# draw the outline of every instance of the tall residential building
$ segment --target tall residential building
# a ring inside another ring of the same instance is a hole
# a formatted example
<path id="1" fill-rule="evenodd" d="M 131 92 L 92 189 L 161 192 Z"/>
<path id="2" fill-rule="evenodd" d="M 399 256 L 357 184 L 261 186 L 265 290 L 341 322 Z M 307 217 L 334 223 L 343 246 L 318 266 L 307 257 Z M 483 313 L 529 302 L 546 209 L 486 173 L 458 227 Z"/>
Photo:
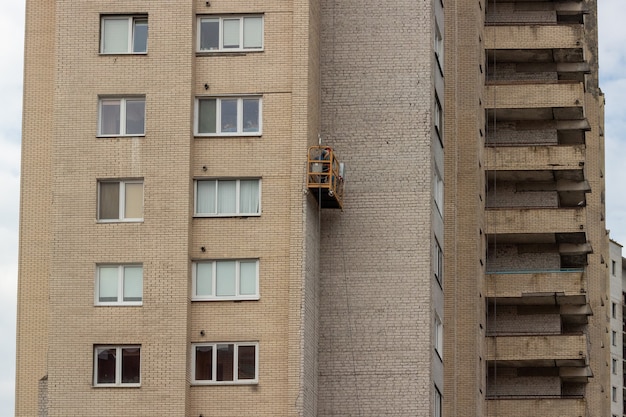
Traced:
<path id="1" fill-rule="evenodd" d="M 611 239 L 609 243 L 609 249 L 610 259 L 609 263 L 610 307 L 611 361 L 610 369 L 611 373 L 611 417 L 622 417 L 624 414 L 624 397 L 623 393 L 624 387 L 624 369 L 623 365 L 624 333 L 623 309 L 625 289 L 623 282 L 624 277 L 622 273 L 622 245 Z"/>
<path id="2" fill-rule="evenodd" d="M 319 417 L 344 416 L 605 416 L 610 413 L 608 243 L 604 221 L 603 98 L 598 88 L 596 1 L 396 0 L 375 3 L 361 0 L 70 1 L 27 1 L 17 355 L 16 416 L 296 416 Z"/>

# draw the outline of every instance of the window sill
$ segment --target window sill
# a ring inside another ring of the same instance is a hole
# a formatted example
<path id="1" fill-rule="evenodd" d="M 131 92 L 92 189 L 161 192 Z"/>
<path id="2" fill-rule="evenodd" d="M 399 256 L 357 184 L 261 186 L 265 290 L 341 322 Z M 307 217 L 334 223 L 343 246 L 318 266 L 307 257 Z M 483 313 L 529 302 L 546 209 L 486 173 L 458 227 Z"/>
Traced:
<path id="1" fill-rule="evenodd" d="M 226 386 L 239 385 L 258 385 L 258 380 L 247 380 L 245 381 L 224 381 L 216 382 L 192 381 L 190 385 L 191 387 L 208 386 L 221 386 L 228 385 Z"/>
<path id="2" fill-rule="evenodd" d="M 134 303 L 128 302 L 124 303 L 95 303 L 94 306 L 97 307 L 142 307 L 144 303 L 140 302 L 136 302 Z"/>
<path id="3" fill-rule="evenodd" d="M 256 296 L 240 297 L 231 297 L 211 298 L 207 298 L 191 297 L 191 301 L 195 303 L 200 302 L 216 302 L 233 301 L 237 302 L 242 301 L 259 301 L 261 296 Z"/>
<path id="4" fill-rule="evenodd" d="M 143 223 L 145 219 L 128 219 L 130 220 L 122 219 L 98 219 L 97 218 L 96 223 L 101 224 L 106 224 L 127 223 Z"/>
<path id="5" fill-rule="evenodd" d="M 141 387 L 141 383 L 130 383 L 126 384 L 98 384 L 92 385 L 92 388 L 98 388 L 96 389 L 107 388 L 139 388 Z"/>
<path id="6" fill-rule="evenodd" d="M 146 136 L 145 133 L 143 134 L 123 135 L 96 135 L 96 138 L 101 139 L 110 139 L 129 138 L 143 138 Z"/>
<path id="7" fill-rule="evenodd" d="M 223 215 L 217 214 L 197 214 L 197 213 L 192 217 L 197 218 L 241 218 L 256 217 L 260 217 L 261 215 L 260 213 L 256 214 L 221 214 Z"/>
<path id="8" fill-rule="evenodd" d="M 241 137 L 262 137 L 262 132 L 238 132 L 228 133 L 224 132 L 217 134 L 196 134 L 193 136 L 197 139 L 208 138 L 231 138 L 236 137 L 234 138 Z"/>
<path id="9" fill-rule="evenodd" d="M 209 56 L 216 56 L 214 57 L 223 56 L 245 56 L 250 53 L 254 54 L 264 52 L 264 49 L 252 49 L 242 50 L 239 49 L 235 50 L 210 50 L 196 51 L 196 57 Z"/>
<path id="10" fill-rule="evenodd" d="M 114 53 L 108 53 L 100 52 L 99 55 L 102 56 L 115 56 L 113 57 L 122 56 L 130 56 L 128 55 L 135 56 L 147 56 L 149 52 L 125 52 L 127 53 L 122 52 Z"/>

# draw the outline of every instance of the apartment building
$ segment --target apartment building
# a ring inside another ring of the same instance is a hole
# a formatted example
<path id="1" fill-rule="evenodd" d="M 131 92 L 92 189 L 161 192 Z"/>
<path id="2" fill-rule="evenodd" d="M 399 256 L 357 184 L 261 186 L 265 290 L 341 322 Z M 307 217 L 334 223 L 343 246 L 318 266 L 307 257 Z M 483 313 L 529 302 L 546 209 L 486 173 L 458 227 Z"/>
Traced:
<path id="1" fill-rule="evenodd" d="M 611 372 L 611 413 L 612 417 L 624 416 L 624 398 L 623 391 L 624 387 L 623 358 L 624 341 L 623 332 L 624 328 L 623 317 L 623 308 L 624 292 L 622 268 L 622 245 L 611 239 L 609 242 L 609 252 L 610 256 L 609 265 L 610 305 L 611 360 L 611 364 L 610 368 Z"/>
<path id="2" fill-rule="evenodd" d="M 305 0 L 82 1 L 28 2 L 26 24 L 16 402 L 16 416 L 393 416 L 606 416 L 610 407 L 607 263 L 608 245 L 604 221 L 602 95 L 598 88 L 595 1 L 407 1 Z"/>

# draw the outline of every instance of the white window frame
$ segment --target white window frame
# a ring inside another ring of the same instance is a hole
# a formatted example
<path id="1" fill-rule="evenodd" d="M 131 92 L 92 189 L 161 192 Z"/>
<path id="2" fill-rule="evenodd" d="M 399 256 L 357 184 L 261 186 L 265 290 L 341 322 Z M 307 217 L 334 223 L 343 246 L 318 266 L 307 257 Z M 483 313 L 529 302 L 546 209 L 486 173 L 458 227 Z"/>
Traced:
<path id="1" fill-rule="evenodd" d="M 443 219 L 443 214 L 444 206 L 443 208 L 444 200 L 444 182 L 439 171 L 436 167 L 434 170 L 434 190 L 433 190 L 435 205 L 438 211 Z"/>
<path id="2" fill-rule="evenodd" d="M 96 267 L 95 301 L 95 305 L 100 306 L 141 306 L 143 303 L 143 265 L 131 263 L 132 264 L 98 264 Z M 100 288 L 100 274 L 101 268 L 111 268 L 115 266 L 118 270 L 117 295 L 117 301 L 101 301 L 99 292 Z M 142 284 L 141 301 L 124 301 L 124 283 L 126 278 L 125 273 L 127 267 L 141 267 L 142 277 Z"/>
<path id="3" fill-rule="evenodd" d="M 440 100 L 437 93 L 435 93 L 434 117 L 434 126 L 437 134 L 442 145 L 444 141 L 443 134 L 443 126 L 444 122 L 443 117 L 443 108 Z"/>
<path id="4" fill-rule="evenodd" d="M 221 259 L 215 260 L 197 260 L 192 263 L 192 301 L 214 301 L 237 300 L 259 300 L 259 259 L 235 259 L 231 260 Z M 217 275 L 217 264 L 221 262 L 235 262 L 235 295 L 221 296 L 216 295 Z M 240 267 L 242 262 L 255 262 L 255 294 L 240 294 L 240 285 L 241 271 Z M 211 264 L 212 272 L 212 286 L 211 295 L 197 295 L 197 266 L 200 264 Z"/>
<path id="5" fill-rule="evenodd" d="M 228 136 L 262 136 L 262 122 L 263 118 L 262 105 L 262 96 L 256 95 L 240 95 L 236 96 L 207 96 L 197 97 L 195 101 L 194 132 L 194 136 L 205 137 Z M 215 125 L 216 133 L 200 133 L 200 100 L 216 100 L 216 107 L 215 111 L 216 115 Z M 222 100 L 232 100 L 237 99 L 237 122 L 236 131 L 230 132 L 226 131 L 222 132 L 222 123 L 221 104 Z M 246 131 L 243 110 L 243 104 L 244 100 L 258 100 L 258 131 Z"/>
<path id="6" fill-rule="evenodd" d="M 125 217 L 125 201 L 126 195 L 125 188 L 126 184 L 142 184 L 142 215 L 145 209 L 145 202 L 144 198 L 145 194 L 145 188 L 143 179 L 130 179 L 126 180 L 114 179 L 104 179 L 98 180 L 97 191 L 97 221 L 100 223 L 134 222 L 143 222 L 143 215 L 139 218 L 129 218 Z M 119 183 L 119 206 L 118 210 L 119 214 L 118 218 L 114 219 L 100 219 L 101 193 L 100 187 L 102 183 Z"/>
<path id="7" fill-rule="evenodd" d="M 433 267 L 435 278 L 442 289 L 443 287 L 443 250 L 437 238 L 434 236 L 434 250 L 433 263 Z"/>
<path id="8" fill-rule="evenodd" d="M 132 55 L 143 55 L 147 54 L 148 50 L 149 26 L 148 19 L 148 15 L 101 15 L 100 54 L 107 55 L 121 55 L 125 54 Z M 124 20 L 128 20 L 128 29 L 127 50 L 124 52 L 105 52 L 105 20 Z M 146 41 L 146 51 L 134 51 L 134 44 L 137 22 L 145 21 L 148 28 L 148 33 Z"/>
<path id="9" fill-rule="evenodd" d="M 94 354 L 93 367 L 93 387 L 141 387 L 141 373 L 142 369 L 141 350 L 141 345 L 95 345 L 93 349 Z M 116 349 L 116 358 L 115 383 L 98 383 L 98 353 L 102 350 L 108 350 L 111 349 Z M 122 349 L 139 349 L 139 358 L 140 363 L 139 368 L 139 382 L 135 383 L 122 383 Z"/>
<path id="10" fill-rule="evenodd" d="M 442 417 L 442 404 L 443 404 L 441 391 L 439 389 L 435 383 L 434 388 L 434 394 L 433 413 L 434 417 Z"/>
<path id="11" fill-rule="evenodd" d="M 225 178 L 218 179 L 196 179 L 194 182 L 194 217 L 257 217 L 261 215 L 262 209 L 262 180 L 259 178 L 231 178 L 233 179 Z M 219 190 L 219 181 L 236 181 L 236 194 L 235 213 L 198 213 L 198 183 L 204 181 L 215 181 L 217 185 L 215 198 L 216 206 L 220 203 L 218 202 Z M 240 186 L 242 179 L 243 181 L 252 180 L 258 180 L 258 211 L 255 213 L 242 213 L 240 207 L 241 190 Z"/>
<path id="12" fill-rule="evenodd" d="M 197 19 L 196 50 L 198 52 L 204 53 L 243 52 L 255 52 L 264 50 L 264 15 L 259 15 L 220 16 L 212 15 L 199 15 Z M 201 39 L 202 21 L 218 20 L 219 24 L 219 32 L 218 49 L 201 49 Z M 261 47 L 244 47 L 244 25 L 243 23 L 246 18 L 261 18 Z M 224 43 L 224 20 L 239 20 L 239 40 L 240 44 L 238 48 L 224 48 L 223 41 Z"/>
<path id="13" fill-rule="evenodd" d="M 144 137 L 146 128 L 146 101 L 145 96 L 126 96 L 122 97 L 108 96 L 100 96 L 98 102 L 98 128 L 97 137 L 121 137 L 125 136 L 136 137 Z M 103 117 L 103 103 L 108 102 L 114 102 L 119 100 L 120 112 L 120 129 L 119 133 L 111 134 L 106 134 L 102 132 L 103 126 L 102 127 Z M 139 133 L 127 133 L 127 101 L 143 101 L 144 106 L 143 123 L 143 132 Z"/>
<path id="14" fill-rule="evenodd" d="M 191 381 L 193 385 L 245 385 L 258 384 L 259 374 L 259 346 L 258 342 L 213 342 L 209 343 L 192 343 L 191 362 Z M 217 345 L 234 345 L 233 362 L 233 381 L 217 381 Z M 255 350 L 255 375 L 254 379 L 238 379 L 238 352 L 240 346 L 254 346 Z M 212 380 L 196 380 L 196 347 L 212 346 Z"/>
<path id="15" fill-rule="evenodd" d="M 437 21 L 435 21 L 434 40 L 434 51 L 438 66 L 441 73 L 443 74 L 443 69 L 444 61 L 443 63 L 444 52 L 444 48 L 443 37 Z"/>
<path id="16" fill-rule="evenodd" d="M 435 311 L 434 316 L 434 347 L 435 351 L 441 360 L 443 360 L 443 325 L 439 316 Z"/>

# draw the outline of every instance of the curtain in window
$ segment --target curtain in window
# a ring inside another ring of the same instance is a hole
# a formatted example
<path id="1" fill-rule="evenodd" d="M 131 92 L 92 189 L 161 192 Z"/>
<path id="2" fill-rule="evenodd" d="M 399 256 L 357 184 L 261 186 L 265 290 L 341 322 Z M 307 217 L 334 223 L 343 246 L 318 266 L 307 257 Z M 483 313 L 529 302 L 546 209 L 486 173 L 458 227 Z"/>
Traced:
<path id="1" fill-rule="evenodd" d="M 119 135 L 121 131 L 121 122 L 120 120 L 121 104 L 120 100 L 102 100 L 101 103 L 100 126 L 100 134 L 105 135 Z"/>
<path id="2" fill-rule="evenodd" d="M 240 46 L 239 36 L 240 32 L 240 19 L 223 19 L 223 46 L 225 49 L 230 48 L 239 48 Z"/>
<path id="3" fill-rule="evenodd" d="M 212 180 L 213 181 L 198 181 L 197 184 L 196 208 L 196 212 L 200 214 L 216 214 L 216 181 Z"/>
<path id="4" fill-rule="evenodd" d="M 101 182 L 99 185 L 100 194 L 99 199 L 99 219 L 119 219 L 119 186 L 120 186 L 119 182 Z"/>
<path id="5" fill-rule="evenodd" d="M 128 53 L 128 42 L 129 36 L 128 32 L 129 26 L 129 18 L 113 19 L 108 18 L 103 20 L 103 38 L 102 53 Z"/>
<path id="6" fill-rule="evenodd" d="M 125 218 L 137 219 L 138 218 L 143 218 L 143 183 L 125 183 Z"/>
<path id="7" fill-rule="evenodd" d="M 257 261 L 241 261 L 240 264 L 240 291 L 239 291 L 241 295 L 252 295 L 256 294 L 256 276 L 257 274 L 256 269 Z"/>
<path id="8" fill-rule="evenodd" d="M 218 189 L 217 204 L 218 202 L 217 212 L 220 214 L 236 214 L 236 181 L 232 180 L 227 181 L 218 181 Z"/>
<path id="9" fill-rule="evenodd" d="M 124 268 L 124 301 L 141 301 L 142 299 L 143 275 L 141 266 L 128 266 Z"/>
<path id="10" fill-rule="evenodd" d="M 262 48 L 263 22 L 262 17 L 244 17 L 243 36 L 244 41 L 243 48 Z"/>
<path id="11" fill-rule="evenodd" d="M 236 282 L 235 278 L 236 270 L 236 265 L 235 261 L 221 261 L 216 263 L 216 296 L 234 296 L 236 293 L 236 287 L 235 289 Z"/>
<path id="12" fill-rule="evenodd" d="M 213 294 L 212 288 L 213 282 L 213 264 L 211 263 L 204 262 L 202 263 L 196 263 L 196 295 L 201 296 L 209 296 Z"/>
<path id="13" fill-rule="evenodd" d="M 216 133 L 216 99 L 203 99 L 198 101 L 198 133 L 201 134 Z"/>
<path id="14" fill-rule="evenodd" d="M 113 302 L 117 301 L 118 295 L 118 284 L 119 268 L 115 266 L 107 267 L 101 266 L 98 270 L 99 277 L 98 284 L 98 298 L 100 302 Z"/>
<path id="15" fill-rule="evenodd" d="M 245 214 L 259 214 L 259 180 L 240 180 L 240 213 Z"/>

